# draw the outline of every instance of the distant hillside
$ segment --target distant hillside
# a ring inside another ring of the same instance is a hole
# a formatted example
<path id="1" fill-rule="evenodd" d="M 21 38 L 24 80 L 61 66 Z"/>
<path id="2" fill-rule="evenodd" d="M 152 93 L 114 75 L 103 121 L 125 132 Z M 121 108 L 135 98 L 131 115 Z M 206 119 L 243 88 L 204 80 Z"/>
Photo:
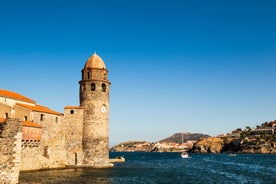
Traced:
<path id="1" fill-rule="evenodd" d="M 111 148 L 110 151 L 121 152 L 172 152 L 178 152 L 184 148 L 182 147 L 184 145 L 188 149 L 192 149 L 193 145 L 193 143 L 186 143 L 184 142 L 191 141 L 196 141 L 202 138 L 210 137 L 209 135 L 198 133 L 183 133 L 183 141 L 183 145 L 180 143 L 182 143 L 182 133 L 176 133 L 176 134 L 157 142 L 136 141 L 129 141 L 118 144 Z"/>
<path id="2" fill-rule="evenodd" d="M 197 133 L 193 133 L 185 132 L 187 133 L 183 133 L 183 142 L 189 141 L 192 140 L 198 140 L 202 138 L 210 137 L 210 136 L 206 134 Z M 177 133 L 173 135 L 164 139 L 159 141 L 160 142 L 166 142 L 179 143 L 179 145 L 182 141 L 182 133 Z"/>

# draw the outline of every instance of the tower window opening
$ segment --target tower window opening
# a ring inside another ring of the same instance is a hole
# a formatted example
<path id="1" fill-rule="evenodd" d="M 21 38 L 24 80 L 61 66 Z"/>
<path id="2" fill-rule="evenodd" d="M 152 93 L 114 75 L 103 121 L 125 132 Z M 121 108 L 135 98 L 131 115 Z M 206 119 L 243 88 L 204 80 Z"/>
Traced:
<path id="1" fill-rule="evenodd" d="M 95 83 L 91 83 L 91 91 L 95 91 L 96 90 L 96 86 Z"/>
<path id="2" fill-rule="evenodd" d="M 87 72 L 87 79 L 90 79 L 90 72 Z"/>
<path id="3" fill-rule="evenodd" d="M 58 117 L 56 117 L 55 120 L 56 123 L 58 123 Z"/>
<path id="4" fill-rule="evenodd" d="M 74 110 L 70 110 L 70 114 L 74 114 Z"/>
<path id="5" fill-rule="evenodd" d="M 7 112 L 6 111 L 5 116 L 6 119 L 10 117 L 9 116 Z"/>
<path id="6" fill-rule="evenodd" d="M 24 121 L 27 121 L 28 120 L 27 116 L 24 116 Z"/>
<path id="7" fill-rule="evenodd" d="M 41 114 L 40 117 L 40 121 L 43 121 L 44 119 L 44 114 Z"/>
<path id="8" fill-rule="evenodd" d="M 77 165 L 78 161 L 78 157 L 77 153 L 73 154 L 75 155 L 75 165 Z"/>
<path id="9" fill-rule="evenodd" d="M 103 83 L 102 86 L 102 92 L 106 92 L 106 84 Z"/>

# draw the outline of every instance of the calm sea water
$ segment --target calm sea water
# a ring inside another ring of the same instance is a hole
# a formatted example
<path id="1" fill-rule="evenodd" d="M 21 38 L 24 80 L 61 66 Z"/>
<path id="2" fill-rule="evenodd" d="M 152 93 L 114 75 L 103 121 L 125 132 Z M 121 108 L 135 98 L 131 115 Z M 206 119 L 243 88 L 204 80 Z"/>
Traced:
<path id="1" fill-rule="evenodd" d="M 174 183 L 172 184 L 181 183 L 231 183 L 235 184 L 240 183 L 276 183 L 276 155 L 254 154 L 237 154 L 237 156 L 229 156 L 226 154 L 190 154 L 191 158 L 185 159 L 181 158 L 179 153 L 110 153 L 110 157 L 123 156 L 125 157 L 126 161 L 125 163 L 117 163 L 114 168 L 108 169 L 76 169 L 54 170 L 20 173 L 19 184 L 74 184 L 98 184 L 151 183 Z"/>

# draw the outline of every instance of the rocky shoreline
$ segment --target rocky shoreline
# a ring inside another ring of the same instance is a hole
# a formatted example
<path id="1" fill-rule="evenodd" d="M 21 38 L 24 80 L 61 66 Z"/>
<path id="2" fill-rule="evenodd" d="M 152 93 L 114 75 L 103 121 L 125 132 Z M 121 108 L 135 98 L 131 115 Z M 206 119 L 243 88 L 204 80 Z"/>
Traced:
<path id="1" fill-rule="evenodd" d="M 211 153 L 215 154 L 224 153 L 242 153 L 265 154 L 276 154 L 276 147 L 267 144 L 259 145 L 247 145 L 243 143 L 239 140 L 230 138 L 224 138 L 210 137 L 201 139 L 193 144 L 191 148 L 185 150 L 192 153 Z M 159 145 L 161 143 L 152 143 L 144 141 L 130 141 L 121 143 L 111 148 L 110 151 L 115 152 L 181 152 L 181 149 L 172 147 L 168 148 L 160 148 Z"/>
<path id="2" fill-rule="evenodd" d="M 216 153 L 214 154 L 221 153 L 246 153 L 267 154 L 276 154 L 276 147 L 272 144 L 268 142 L 267 142 L 263 144 L 259 144 L 257 143 L 262 141 L 255 142 L 255 144 L 251 144 L 251 145 L 245 143 L 245 142 L 238 139 L 228 138 L 221 138 L 211 137 L 209 138 L 205 138 L 201 140 L 200 140 L 194 144 L 192 150 L 190 150 L 190 152 L 197 153 Z"/>
<path id="3" fill-rule="evenodd" d="M 216 154 L 221 153 L 243 153 L 266 154 L 276 154 L 276 136 L 275 132 L 276 126 L 276 121 L 272 121 L 270 122 L 266 122 L 261 125 L 254 128 L 247 127 L 243 130 L 239 128 L 235 130 L 230 133 L 213 137 L 203 134 L 199 134 L 185 133 L 184 136 L 186 138 L 184 144 L 181 144 L 179 140 L 182 133 L 175 134 L 170 137 L 157 142 L 135 141 L 130 141 L 118 144 L 110 149 L 110 151 L 123 152 L 179 152 L 185 150 L 192 153 L 212 153 Z M 196 140 L 190 140 L 195 139 L 196 134 Z"/>

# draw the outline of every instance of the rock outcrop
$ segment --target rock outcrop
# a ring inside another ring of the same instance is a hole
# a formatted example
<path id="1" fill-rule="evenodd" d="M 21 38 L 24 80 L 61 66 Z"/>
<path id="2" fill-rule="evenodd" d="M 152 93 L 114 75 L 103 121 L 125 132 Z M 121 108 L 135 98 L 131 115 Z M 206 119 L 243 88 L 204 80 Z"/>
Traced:
<path id="1" fill-rule="evenodd" d="M 223 149 L 224 145 L 225 144 L 223 139 L 221 138 L 207 137 L 209 138 L 203 138 L 199 140 L 199 141 L 195 143 L 193 147 L 192 152 L 197 153 L 221 153 L 222 149 Z"/>
<path id="2" fill-rule="evenodd" d="M 242 141 L 239 139 L 235 139 L 227 137 L 220 138 L 214 137 L 210 137 L 208 138 L 204 138 L 200 140 L 194 144 L 192 149 L 191 152 L 198 153 L 234 153 L 232 152 L 241 153 L 247 153 L 268 154 L 275 154 L 276 152 L 276 148 L 274 144 L 270 144 L 264 141 L 257 141 L 253 143 L 252 142 Z"/>

